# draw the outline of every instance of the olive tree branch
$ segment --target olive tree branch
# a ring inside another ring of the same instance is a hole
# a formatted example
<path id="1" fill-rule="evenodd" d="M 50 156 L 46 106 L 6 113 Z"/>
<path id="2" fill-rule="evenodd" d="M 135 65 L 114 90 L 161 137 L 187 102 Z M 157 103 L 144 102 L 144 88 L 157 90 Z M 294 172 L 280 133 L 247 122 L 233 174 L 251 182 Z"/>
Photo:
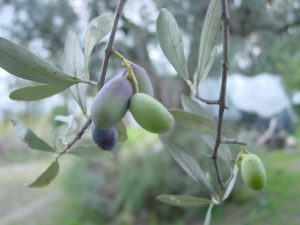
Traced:
<path id="1" fill-rule="evenodd" d="M 110 35 L 109 40 L 107 44 L 105 52 L 105 56 L 103 62 L 100 75 L 100 78 L 98 82 L 98 87 L 99 89 L 104 85 L 105 77 L 107 70 L 109 59 L 113 51 L 113 45 L 116 32 L 118 23 L 124 7 L 126 0 L 119 0 L 119 2 L 115 12 L 114 20 L 112 30 Z"/>
<path id="2" fill-rule="evenodd" d="M 221 191 L 222 194 L 225 188 L 224 185 L 224 181 L 222 176 L 221 173 L 218 158 L 218 153 L 219 147 L 222 142 L 222 129 L 223 117 L 226 106 L 226 87 L 227 83 L 228 63 L 228 54 L 229 32 L 229 19 L 228 4 L 227 0 L 221 0 L 222 8 L 221 12 L 222 28 L 222 42 L 223 50 L 222 71 L 221 86 L 220 95 L 218 101 L 219 109 L 217 127 L 217 132 L 216 136 L 215 145 L 211 157 L 213 161 L 217 176 L 217 180 L 219 184 Z"/>
<path id="3" fill-rule="evenodd" d="M 118 25 L 126 0 L 119 0 L 117 7 L 115 11 L 113 26 L 110 35 L 105 51 L 105 54 L 101 69 L 99 81 L 97 83 L 98 91 L 101 89 L 104 84 L 105 79 L 108 65 L 110 57 L 112 53 L 113 45 Z M 84 124 L 81 129 L 77 132 L 75 136 L 65 147 L 56 157 L 56 161 L 57 160 L 69 150 L 82 136 L 85 131 L 90 125 L 92 122 L 90 118 L 89 118 Z"/>

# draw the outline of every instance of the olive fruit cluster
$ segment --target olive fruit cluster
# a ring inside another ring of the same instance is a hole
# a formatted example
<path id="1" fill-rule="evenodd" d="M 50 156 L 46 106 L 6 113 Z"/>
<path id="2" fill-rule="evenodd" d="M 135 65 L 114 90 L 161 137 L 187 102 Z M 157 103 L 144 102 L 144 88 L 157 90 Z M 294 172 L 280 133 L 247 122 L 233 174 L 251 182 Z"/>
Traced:
<path id="1" fill-rule="evenodd" d="M 240 165 L 242 178 L 245 184 L 250 188 L 254 190 L 258 191 L 263 189 L 266 183 L 266 178 L 267 180 L 266 172 L 263 163 L 257 155 L 249 153 L 246 153 L 241 155 L 241 160 Z"/>
<path id="2" fill-rule="evenodd" d="M 153 97 L 153 88 L 150 80 L 145 70 L 137 64 L 132 64 L 130 68 L 125 68 L 121 75 L 117 76 L 106 83 L 100 91 L 96 95 L 93 101 L 90 114 L 90 117 L 92 121 L 92 136 L 95 143 L 101 148 L 105 150 L 111 150 L 116 146 L 118 137 L 115 126 L 120 122 L 128 110 L 131 112 L 134 118 L 140 126 L 149 131 L 155 133 L 162 133 L 168 131 L 173 125 L 174 121 L 173 117 L 163 105 Z"/>

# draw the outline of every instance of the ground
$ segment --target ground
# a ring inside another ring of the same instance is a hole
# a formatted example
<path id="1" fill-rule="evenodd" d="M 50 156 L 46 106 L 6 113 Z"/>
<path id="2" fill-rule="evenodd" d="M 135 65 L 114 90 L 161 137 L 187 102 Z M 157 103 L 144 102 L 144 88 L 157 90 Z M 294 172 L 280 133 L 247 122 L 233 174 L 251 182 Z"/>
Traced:
<path id="1" fill-rule="evenodd" d="M 262 158 L 265 163 L 268 175 L 268 181 L 265 190 L 261 192 L 252 192 L 245 188 L 239 188 L 225 205 L 216 208 L 213 212 L 213 217 L 212 224 L 219 225 L 251 225 L 255 224 L 274 225 L 288 224 L 291 225 L 298 225 L 300 221 L 300 216 L 299 212 L 300 204 L 300 180 L 299 176 L 300 164 L 300 152 L 285 152 L 279 151 L 263 154 Z M 29 162 L 21 164 L 6 165 L 0 167 L 0 175 L 1 179 L 0 190 L 0 225 L 55 225 L 63 212 L 64 194 L 61 181 L 69 174 L 66 172 L 60 173 L 58 179 L 48 187 L 40 189 L 28 189 L 26 186 L 38 173 L 41 169 L 45 168 L 49 162 L 46 159 L 38 162 Z M 72 159 L 64 160 L 65 168 L 78 161 Z"/>

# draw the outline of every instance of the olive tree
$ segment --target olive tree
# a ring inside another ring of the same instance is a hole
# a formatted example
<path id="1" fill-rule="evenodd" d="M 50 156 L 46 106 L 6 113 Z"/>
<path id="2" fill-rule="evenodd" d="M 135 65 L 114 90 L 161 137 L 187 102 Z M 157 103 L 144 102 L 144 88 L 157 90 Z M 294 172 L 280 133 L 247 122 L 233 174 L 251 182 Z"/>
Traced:
<path id="1" fill-rule="evenodd" d="M 13 124 L 20 138 L 32 149 L 53 153 L 54 157 L 48 168 L 28 187 L 42 187 L 51 183 L 58 174 L 62 156 L 72 154 L 81 157 L 113 157 L 111 151 L 116 147 L 117 143 L 125 142 L 127 138 L 125 125 L 122 119 L 127 111 L 129 110 L 139 125 L 146 130 L 159 135 L 160 140 L 173 158 L 183 169 L 204 191 L 209 197 L 165 194 L 159 195 L 157 199 L 168 204 L 182 207 L 208 205 L 208 210 L 203 224 L 210 224 L 211 212 L 214 206 L 221 205 L 229 196 L 234 186 L 239 170 L 246 185 L 253 190 L 260 190 L 264 188 L 266 181 L 266 175 L 263 164 L 257 156 L 249 152 L 246 148 L 247 143 L 239 139 L 234 131 L 229 127 L 223 124 L 223 115 L 226 108 L 226 86 L 229 67 L 229 42 L 230 20 L 227 0 L 211 0 L 208 6 L 199 40 L 199 48 L 197 56 L 197 65 L 194 74 L 188 66 L 180 28 L 175 18 L 167 8 L 161 8 L 156 23 L 156 30 L 157 40 L 163 53 L 190 91 L 190 96 L 182 94 L 181 99 L 183 109 L 168 109 L 153 96 L 154 91 L 146 71 L 142 67 L 120 52 L 114 45 L 115 36 L 118 31 L 118 24 L 121 17 L 126 0 L 120 0 L 115 10 L 114 16 L 109 14 L 101 15 L 93 19 L 85 30 L 83 48 L 77 36 L 73 31 L 69 33 L 65 42 L 61 68 L 57 68 L 47 61 L 39 57 L 20 45 L 0 37 L 0 66 L 9 73 L 23 79 L 34 81 L 32 85 L 15 90 L 10 93 L 10 98 L 14 100 L 29 101 L 36 101 L 68 90 L 81 108 L 83 121 L 81 128 L 74 131 L 72 124 L 72 118 L 58 117 L 56 119 L 66 124 L 63 137 L 57 136 L 53 146 L 49 144 L 18 120 L 12 119 Z M 218 99 L 204 99 L 199 94 L 199 85 L 210 74 L 210 70 L 216 58 L 216 41 L 220 35 L 222 42 L 221 83 Z M 91 53 L 96 45 L 109 33 L 109 36 L 104 53 L 99 77 L 96 81 L 91 79 L 89 64 Z M 106 75 L 111 57 L 115 57 L 120 62 L 119 66 L 123 68 L 122 74 L 107 81 Z M 98 90 L 90 109 L 87 108 L 86 99 L 87 85 Z M 218 109 L 218 118 L 214 118 L 201 107 L 200 102 L 216 105 Z M 92 125 L 92 137 L 95 144 L 80 143 L 82 135 Z M 201 149 L 190 149 L 191 142 L 199 141 L 207 144 L 211 149 L 205 152 Z M 231 151 L 232 144 L 240 147 L 238 153 Z M 198 153 L 202 154 L 199 162 L 194 155 Z"/>

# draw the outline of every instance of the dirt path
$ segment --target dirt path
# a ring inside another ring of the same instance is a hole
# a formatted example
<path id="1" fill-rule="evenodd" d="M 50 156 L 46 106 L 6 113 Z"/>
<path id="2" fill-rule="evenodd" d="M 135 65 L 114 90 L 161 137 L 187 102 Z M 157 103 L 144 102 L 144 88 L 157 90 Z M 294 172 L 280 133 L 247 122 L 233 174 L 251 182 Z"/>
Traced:
<path id="1" fill-rule="evenodd" d="M 8 225 L 13 222 L 17 220 L 19 220 L 33 213 L 37 210 L 45 207 L 61 197 L 63 193 L 57 192 L 53 193 L 52 193 L 44 197 L 40 197 L 39 199 L 33 199 L 35 200 L 23 206 L 16 208 L 8 214 L 5 215 L 0 218 L 0 225 Z"/>
<path id="2" fill-rule="evenodd" d="M 36 212 L 42 209 L 46 210 L 51 206 L 55 205 L 56 201 L 62 198 L 63 194 L 62 188 L 59 184 L 58 180 L 64 176 L 64 169 L 61 168 L 60 174 L 59 174 L 57 179 L 51 185 L 44 188 L 39 188 L 31 189 L 26 186 L 33 180 L 43 171 L 48 167 L 50 160 L 40 161 L 16 164 L 0 166 L 0 225 L 18 224 L 16 222 L 22 221 L 23 219 L 34 216 Z M 69 160 L 63 162 L 63 167 L 67 167 L 71 165 Z"/>

